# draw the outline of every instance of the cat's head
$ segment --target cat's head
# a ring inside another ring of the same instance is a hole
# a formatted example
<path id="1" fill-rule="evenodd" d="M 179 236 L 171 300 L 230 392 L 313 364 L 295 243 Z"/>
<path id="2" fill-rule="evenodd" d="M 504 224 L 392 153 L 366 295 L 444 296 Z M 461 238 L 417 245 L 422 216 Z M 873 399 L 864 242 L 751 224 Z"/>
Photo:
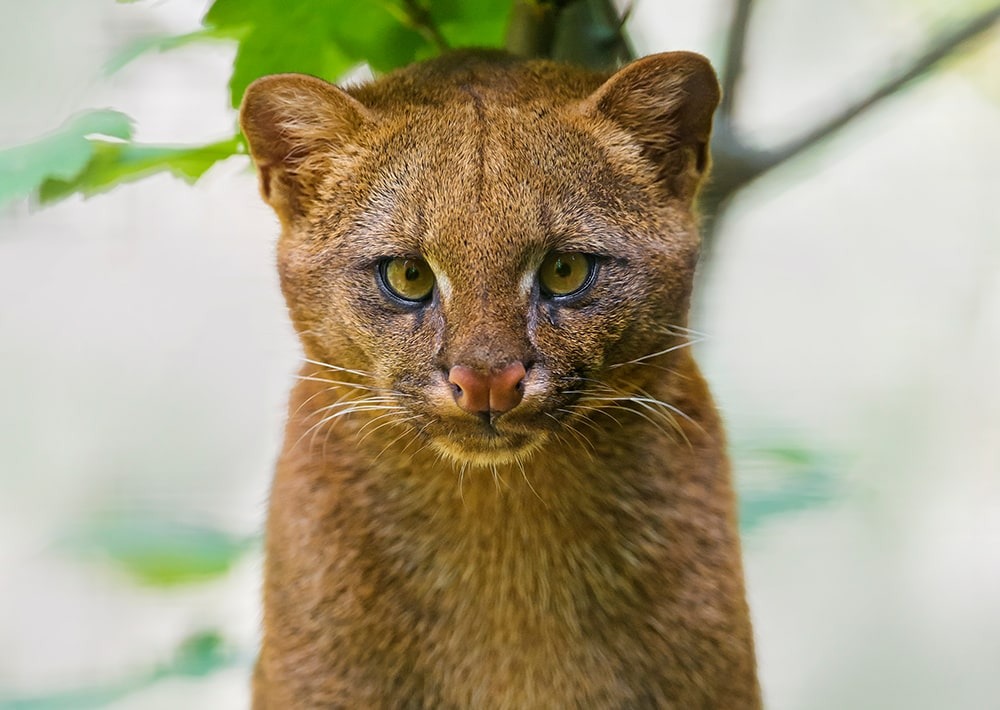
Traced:
<path id="1" fill-rule="evenodd" d="M 464 463 L 493 463 L 531 455 L 571 421 L 663 377 L 677 353 L 656 354 L 682 344 L 699 241 L 691 207 L 707 164 L 711 118 L 720 95 L 709 63 L 697 54 L 671 53 L 645 57 L 608 77 L 546 62 L 522 62 L 494 53 L 462 53 L 409 68 L 347 92 L 313 77 L 281 74 L 256 81 L 246 92 L 240 120 L 260 175 L 262 195 L 280 217 L 279 265 L 284 293 L 308 359 L 331 366 L 322 376 L 356 385 L 355 394 L 392 407 L 438 450 Z"/>

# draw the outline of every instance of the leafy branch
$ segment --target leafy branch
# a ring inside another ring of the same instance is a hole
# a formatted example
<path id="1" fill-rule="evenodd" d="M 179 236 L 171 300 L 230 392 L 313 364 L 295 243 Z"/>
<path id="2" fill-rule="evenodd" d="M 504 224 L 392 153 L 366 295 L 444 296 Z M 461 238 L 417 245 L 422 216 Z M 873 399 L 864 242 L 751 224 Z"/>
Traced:
<path id="1" fill-rule="evenodd" d="M 143 52 L 168 50 L 198 41 L 237 41 L 237 53 L 230 84 L 232 106 L 238 106 L 246 86 L 255 78 L 270 73 L 297 71 L 335 80 L 364 60 L 377 71 L 386 71 L 458 46 L 504 46 L 515 54 L 553 58 L 610 71 L 635 56 L 623 27 L 626 19 L 611 0 L 482 0 L 476 3 L 457 3 L 446 0 L 384 0 L 374 3 L 358 3 L 353 0 L 319 0 L 289 6 L 281 0 L 214 0 L 204 17 L 201 30 L 174 37 L 147 38 L 128 47 L 113 60 L 111 70 L 118 69 Z M 149 146 L 133 143 L 130 119 L 114 112 L 91 112 L 68 122 L 62 129 L 31 144 L 0 151 L 0 204 L 29 195 L 44 203 L 76 193 L 88 196 L 164 170 L 193 183 L 216 162 L 243 150 L 238 135 L 203 146 Z M 717 117 L 713 149 L 714 177 L 702 196 L 705 246 L 715 242 L 716 228 L 735 194 L 748 184 L 827 139 L 928 71 L 1000 22 L 1000 4 L 983 11 L 929 41 L 921 52 L 829 117 L 782 144 L 764 147 L 750 144 L 737 128 L 734 115 L 744 74 L 747 43 L 751 37 L 754 0 L 733 0 L 721 70 L 724 93 Z M 87 121 L 105 122 L 96 131 Z"/>

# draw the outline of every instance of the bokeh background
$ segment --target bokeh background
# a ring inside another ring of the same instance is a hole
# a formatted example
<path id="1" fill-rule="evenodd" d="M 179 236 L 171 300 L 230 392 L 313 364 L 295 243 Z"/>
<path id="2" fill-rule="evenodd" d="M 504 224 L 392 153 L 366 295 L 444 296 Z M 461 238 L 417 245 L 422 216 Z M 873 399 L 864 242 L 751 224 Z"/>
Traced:
<path id="1" fill-rule="evenodd" d="M 699 355 L 728 424 L 743 503 L 747 575 L 767 707 L 778 709 L 909 708 L 996 708 L 1000 653 L 1000 35 L 995 29 L 837 134 L 743 190 L 719 226 L 695 305 Z M 162 174 L 87 200 L 75 196 L 45 209 L 20 201 L 0 208 L 0 708 L 246 708 L 258 622 L 259 540 L 270 472 L 279 445 L 284 401 L 300 356 L 279 293 L 273 266 L 277 221 L 259 199 L 247 159 L 238 156 L 217 165 L 194 187 Z M 136 138 L 149 143 L 205 143 L 232 136 L 235 119 L 225 89 L 236 50 L 232 42 L 196 43 L 164 53 L 149 52 L 112 74 L 106 66 L 139 38 L 195 31 L 208 4 L 203 0 L 150 0 L 122 5 L 105 0 L 0 0 L 0 150 L 35 139 L 83 108 L 113 107 L 135 118 Z M 769 145 L 801 132 L 871 86 L 943 28 L 991 3 L 968 0 L 758 0 L 751 28 L 737 120 L 746 136 Z M 639 54 L 687 47 L 719 58 L 731 3 L 636 0 L 628 27 Z"/>

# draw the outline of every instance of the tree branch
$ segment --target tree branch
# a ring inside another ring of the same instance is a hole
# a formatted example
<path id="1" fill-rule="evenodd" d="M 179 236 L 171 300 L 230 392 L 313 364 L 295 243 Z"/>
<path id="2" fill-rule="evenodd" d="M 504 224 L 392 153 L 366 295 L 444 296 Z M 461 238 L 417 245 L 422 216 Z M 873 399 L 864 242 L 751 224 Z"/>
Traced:
<path id="1" fill-rule="evenodd" d="M 563 8 L 573 0 L 513 0 L 510 18 L 505 39 L 505 46 L 507 50 L 516 55 L 524 57 L 550 57 L 552 53 L 558 18 Z"/>
<path id="2" fill-rule="evenodd" d="M 597 71 L 610 71 L 618 68 L 635 57 L 623 30 L 630 8 L 621 16 L 612 0 L 583 0 L 569 4 L 559 18 L 551 57 L 558 60 L 578 64 Z"/>
<path id="3" fill-rule="evenodd" d="M 442 53 L 448 51 L 450 47 L 447 41 L 437 26 L 428 9 L 423 6 L 416 0 L 403 0 L 403 7 L 409 24 Z"/>
<path id="4" fill-rule="evenodd" d="M 896 72 L 882 83 L 809 132 L 785 145 L 767 152 L 752 179 L 776 167 L 837 132 L 855 118 L 873 107 L 931 69 L 954 52 L 959 46 L 983 34 L 1000 21 L 1000 4 L 990 9 L 982 12 L 931 42 L 924 52 L 915 58 L 906 66 Z"/>
<path id="5" fill-rule="evenodd" d="M 719 112 L 726 120 L 730 120 L 732 115 L 738 86 L 742 75 L 746 49 L 746 43 L 753 0 L 735 0 L 735 5 L 731 19 L 726 44 L 726 54 L 721 73 L 722 79 L 722 98 Z"/>
<path id="6" fill-rule="evenodd" d="M 752 181 L 832 135 L 887 97 L 892 95 L 951 55 L 963 44 L 985 33 L 1000 21 L 1000 4 L 973 17 L 928 43 L 924 51 L 867 93 L 801 137 L 775 149 L 759 149 L 745 143 L 735 131 L 727 114 L 719 113 L 712 139 L 712 174 L 698 202 L 704 217 L 701 227 L 703 260 L 703 269 L 708 269 L 721 223 L 734 195 Z M 731 69 L 723 76 L 734 77 L 739 73 Z"/>
<path id="7" fill-rule="evenodd" d="M 600 71 L 615 69 L 634 56 L 623 29 L 625 18 L 620 16 L 612 0 L 513 0 L 505 43 L 507 50 L 522 57 L 543 57 L 576 64 Z"/>

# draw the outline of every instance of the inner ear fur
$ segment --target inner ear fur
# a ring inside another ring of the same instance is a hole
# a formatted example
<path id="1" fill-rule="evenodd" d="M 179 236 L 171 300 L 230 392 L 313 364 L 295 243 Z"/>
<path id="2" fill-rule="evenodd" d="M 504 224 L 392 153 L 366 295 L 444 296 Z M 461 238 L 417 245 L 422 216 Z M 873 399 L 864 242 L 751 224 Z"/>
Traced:
<path id="1" fill-rule="evenodd" d="M 614 74 L 585 101 L 586 109 L 610 119 L 637 141 L 643 153 L 656 166 L 658 178 L 665 183 L 668 190 L 686 200 L 693 199 L 709 164 L 709 144 L 713 115 L 721 96 L 718 80 L 708 60 L 699 54 L 687 52 L 670 52 L 648 56 L 629 64 Z"/>
<path id="2" fill-rule="evenodd" d="M 358 130 L 374 120 L 367 108 L 340 88 L 316 77 L 299 74 L 278 74 L 257 79 L 246 89 L 240 109 L 240 125 L 259 173 L 261 194 L 283 219 L 301 211 L 302 203 L 313 185 L 316 159 L 346 150 Z"/>

